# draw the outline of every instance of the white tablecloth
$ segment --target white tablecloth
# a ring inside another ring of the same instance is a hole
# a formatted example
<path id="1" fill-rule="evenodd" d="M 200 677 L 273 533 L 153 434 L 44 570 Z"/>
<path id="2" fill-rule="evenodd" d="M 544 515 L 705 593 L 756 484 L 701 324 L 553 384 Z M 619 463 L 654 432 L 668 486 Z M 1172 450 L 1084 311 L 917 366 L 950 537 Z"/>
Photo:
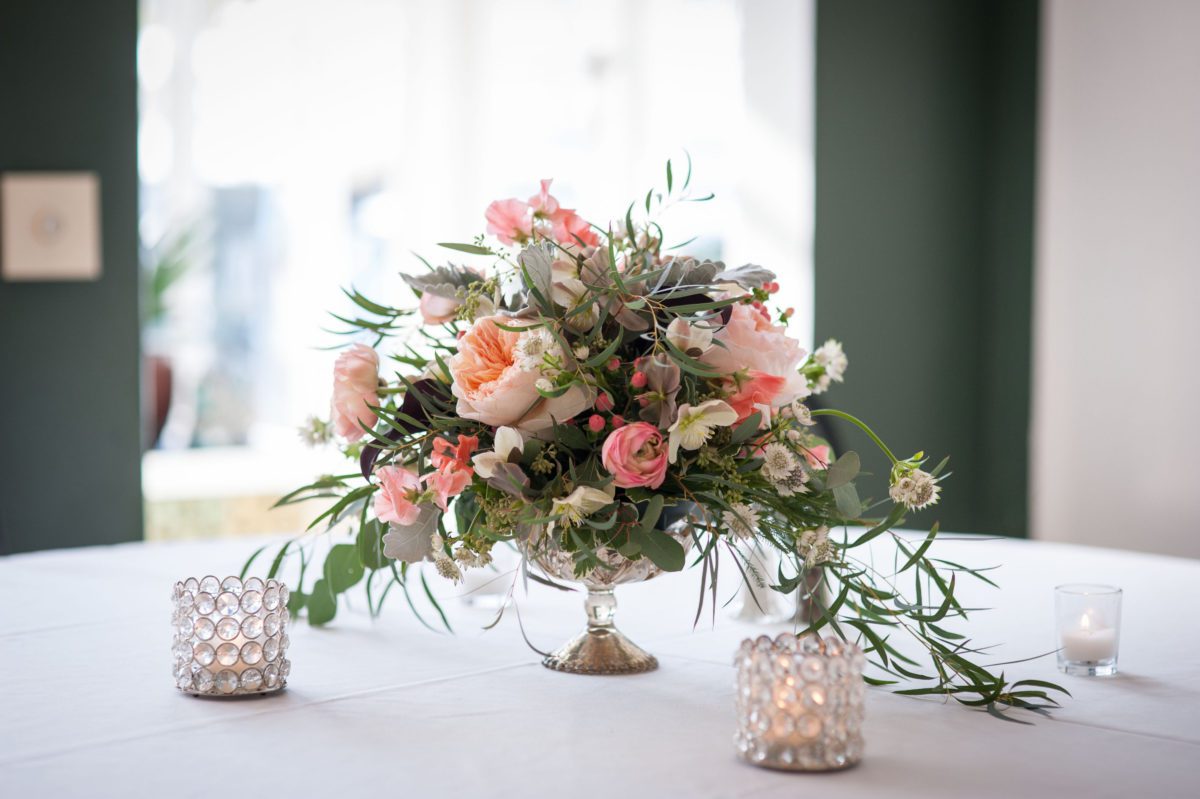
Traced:
<path id="1" fill-rule="evenodd" d="M 1025 716 L 1034 726 L 1006 723 L 957 705 L 868 691 L 864 763 L 848 771 L 817 775 L 786 774 L 753 768 L 734 759 L 731 655 L 741 638 L 772 631 L 730 620 L 723 609 L 692 629 L 699 574 L 693 571 L 619 589 L 618 626 L 661 660 L 658 672 L 630 677 L 586 677 L 550 672 L 524 643 L 511 611 L 494 631 L 481 631 L 493 612 L 469 607 L 443 589 L 457 635 L 433 634 L 417 625 L 396 591 L 381 621 L 343 607 L 334 625 L 321 631 L 293 621 L 290 687 L 277 696 L 239 701 L 204 700 L 181 696 L 171 684 L 169 592 L 174 579 L 236 572 L 253 546 L 242 542 L 118 546 L 0 558 L 0 797 L 181 797 L 264 796 L 730 797 L 734 796 L 1117 797 L 1200 796 L 1200 627 L 1196 610 L 1200 562 L 1022 541 L 939 542 L 943 557 L 979 565 L 1004 563 L 994 575 L 1003 589 L 961 585 L 967 602 L 995 608 L 972 618 L 971 634 L 980 642 L 1003 642 L 997 661 L 1053 648 L 1053 585 L 1073 581 L 1111 582 L 1126 588 L 1119 677 L 1092 680 L 1057 674 L 1051 657 L 1009 668 L 1009 673 L 1060 681 L 1075 694 L 1051 720 Z M 535 585 L 520 601 L 521 617 L 534 644 L 551 649 L 583 627 L 579 597 Z M 356 588 L 351 600 L 361 611 L 366 601 Z"/>

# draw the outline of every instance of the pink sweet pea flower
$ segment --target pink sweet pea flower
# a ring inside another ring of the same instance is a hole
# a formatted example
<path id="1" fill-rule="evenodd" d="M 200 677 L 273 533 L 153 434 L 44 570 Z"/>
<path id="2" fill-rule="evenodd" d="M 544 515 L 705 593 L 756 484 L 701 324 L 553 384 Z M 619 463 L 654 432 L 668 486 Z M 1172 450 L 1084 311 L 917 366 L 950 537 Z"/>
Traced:
<path id="1" fill-rule="evenodd" d="M 544 179 L 540 181 L 540 192 L 529 199 L 528 204 L 532 209 L 535 215 L 549 217 L 559 210 L 559 202 L 552 196 L 548 192 L 552 179 Z"/>
<path id="2" fill-rule="evenodd" d="M 379 478 L 380 488 L 374 497 L 374 513 L 382 521 L 389 522 L 404 526 L 414 524 L 420 513 L 420 507 L 413 501 L 419 492 L 420 481 L 416 473 L 408 469 L 394 466 L 383 466 L 376 470 L 375 475 Z"/>
<path id="3" fill-rule="evenodd" d="M 461 492 L 471 483 L 471 470 L 448 469 L 440 470 L 424 475 L 421 480 L 430 484 L 435 493 L 435 502 L 443 511 L 447 510 L 448 500 Z"/>
<path id="4" fill-rule="evenodd" d="M 576 214 L 574 210 L 561 208 L 549 216 L 552 225 L 554 238 L 561 244 L 568 245 L 582 243 L 588 246 L 597 246 L 599 242 L 599 237 L 587 222 Z"/>
<path id="5" fill-rule="evenodd" d="M 817 445 L 803 450 L 806 459 L 811 467 L 815 469 L 827 469 L 830 464 L 830 447 L 826 445 Z"/>
<path id="6" fill-rule="evenodd" d="M 515 198 L 495 201 L 489 205 L 485 213 L 488 233 L 495 235 L 507 246 L 528 241 L 532 235 L 532 219 L 529 205 Z"/>
<path id="7" fill-rule="evenodd" d="M 445 438 L 439 437 L 434 439 L 431 457 L 431 462 L 438 471 L 464 471 L 469 475 L 473 474 L 473 469 L 471 465 L 471 457 L 477 448 L 479 440 L 477 436 L 460 435 L 457 444 L 453 444 Z"/>
<path id="8" fill-rule="evenodd" d="M 637 422 L 617 428 L 607 438 L 602 448 L 602 462 L 606 470 L 615 477 L 614 484 L 619 487 L 628 488 L 641 486 L 656 489 L 662 485 L 668 465 L 668 456 L 666 444 L 659 430 L 652 425 L 644 422 Z"/>
<path id="9" fill-rule="evenodd" d="M 770 408 L 775 407 L 775 399 L 783 389 L 787 381 L 784 377 L 770 374 L 754 369 L 749 369 L 746 378 L 741 379 L 734 394 L 726 399 L 727 404 L 738 414 L 737 421 L 742 421 L 758 410 L 763 410 L 763 419 L 767 418 Z"/>

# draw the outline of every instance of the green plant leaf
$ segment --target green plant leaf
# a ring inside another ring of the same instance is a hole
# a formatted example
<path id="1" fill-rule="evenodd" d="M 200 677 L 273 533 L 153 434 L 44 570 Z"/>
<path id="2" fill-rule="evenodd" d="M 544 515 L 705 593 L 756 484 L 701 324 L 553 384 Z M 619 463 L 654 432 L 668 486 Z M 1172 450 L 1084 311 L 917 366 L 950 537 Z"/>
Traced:
<path id="1" fill-rule="evenodd" d="M 762 416 L 760 412 L 756 411 L 735 428 L 731 438 L 731 444 L 739 444 L 752 436 L 758 431 L 761 421 Z"/>
<path id="2" fill-rule="evenodd" d="M 377 520 L 369 520 L 361 526 L 356 538 L 356 545 L 360 562 L 366 568 L 373 570 L 381 569 L 387 567 L 391 560 L 383 554 L 382 537 L 387 527 Z"/>
<path id="3" fill-rule="evenodd" d="M 307 599 L 309 625 L 320 626 L 332 621 L 336 614 L 337 608 L 336 598 L 327 580 L 321 579 L 314 584 L 312 592 Z"/>
<path id="4" fill-rule="evenodd" d="M 827 488 L 831 490 L 843 485 L 849 484 L 859 473 L 861 469 L 861 461 L 859 455 L 853 451 L 849 451 L 837 457 L 836 461 L 830 465 L 826 473 L 825 483 Z"/>
<path id="5" fill-rule="evenodd" d="M 324 579 L 334 594 L 339 594 L 347 590 L 363 578 L 364 566 L 360 559 L 357 546 L 349 544 L 339 544 L 332 547 L 324 562 Z"/>
<path id="6" fill-rule="evenodd" d="M 673 572 L 682 570 L 686 561 L 686 555 L 682 545 L 675 539 L 662 531 L 654 530 L 643 532 L 639 529 L 635 535 L 635 540 L 639 543 L 642 553 L 656 565 L 665 571 Z"/>
<path id="7" fill-rule="evenodd" d="M 491 255 L 496 254 L 489 248 L 471 244 L 459 243 L 454 243 L 440 242 L 438 246 L 453 250 L 470 254 L 485 255 Z"/>

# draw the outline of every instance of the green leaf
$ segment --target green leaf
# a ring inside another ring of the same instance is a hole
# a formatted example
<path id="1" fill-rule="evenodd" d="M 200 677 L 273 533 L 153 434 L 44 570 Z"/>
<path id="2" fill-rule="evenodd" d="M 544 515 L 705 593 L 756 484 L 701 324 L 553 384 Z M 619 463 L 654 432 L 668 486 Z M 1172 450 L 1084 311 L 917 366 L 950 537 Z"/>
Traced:
<path id="1" fill-rule="evenodd" d="M 366 568 L 373 570 L 381 569 L 387 567 L 391 560 L 383 554 L 382 537 L 384 533 L 385 526 L 377 520 L 370 520 L 361 526 L 356 538 L 356 545 L 360 562 Z"/>
<path id="2" fill-rule="evenodd" d="M 643 534 L 647 534 L 654 529 L 655 525 L 661 516 L 664 504 L 664 499 L 662 495 L 656 493 L 648 501 L 646 508 L 642 516 L 640 530 Z"/>
<path id="3" fill-rule="evenodd" d="M 849 484 L 859 474 L 861 467 L 861 461 L 859 455 L 852 450 L 839 456 L 835 462 L 828 468 L 825 479 L 826 487 L 831 490 L 843 485 Z"/>
<path id="4" fill-rule="evenodd" d="M 459 243 L 449 243 L 441 242 L 439 246 L 449 249 L 470 254 L 483 255 L 491 255 L 496 254 L 489 248 L 471 244 Z"/>
<path id="5" fill-rule="evenodd" d="M 924 541 L 920 546 L 906 562 L 899 572 L 904 572 L 920 561 L 937 536 L 939 529 L 939 523 L 935 523 Z"/>
<path id="6" fill-rule="evenodd" d="M 330 586 L 326 580 L 322 579 L 316 582 L 310 595 L 307 600 L 309 625 L 318 626 L 326 624 L 335 617 L 337 609 L 336 598 Z"/>
<path id="7" fill-rule="evenodd" d="M 287 606 L 289 613 L 295 616 L 299 611 L 305 607 L 309 596 L 301 591 L 296 590 L 290 592 L 289 600 Z"/>
<path id="8" fill-rule="evenodd" d="M 834 488 L 832 492 L 834 496 L 838 510 L 846 519 L 857 519 L 863 511 L 862 503 L 853 484 L 849 483 Z"/>
<path id="9" fill-rule="evenodd" d="M 758 431 L 762 417 L 761 412 L 755 411 L 736 428 L 732 434 L 731 440 L 731 444 L 739 444 L 753 435 Z"/>
<path id="10" fill-rule="evenodd" d="M 646 533 L 640 530 L 635 534 L 637 542 L 640 544 L 642 553 L 661 569 L 670 572 L 681 571 L 685 565 L 686 555 L 682 545 L 675 539 L 662 531 L 652 530 Z"/>
<path id="11" fill-rule="evenodd" d="M 355 545 L 347 544 L 339 544 L 332 547 L 324 562 L 324 578 L 334 594 L 342 593 L 362 579 L 364 572 L 364 567 Z"/>

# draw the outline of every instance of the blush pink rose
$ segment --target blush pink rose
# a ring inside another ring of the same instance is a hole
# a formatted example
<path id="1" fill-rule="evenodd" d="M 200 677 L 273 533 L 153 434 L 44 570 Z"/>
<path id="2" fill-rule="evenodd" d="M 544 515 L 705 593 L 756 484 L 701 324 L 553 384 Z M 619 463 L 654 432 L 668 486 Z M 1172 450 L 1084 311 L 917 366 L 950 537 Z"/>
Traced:
<path id="1" fill-rule="evenodd" d="M 438 295 L 426 290 L 419 299 L 419 311 L 422 317 L 424 324 L 429 325 L 443 324 L 454 319 L 461 304 L 460 300 L 456 298 L 449 298 Z"/>
<path id="2" fill-rule="evenodd" d="M 371 348 L 362 344 L 357 344 L 340 354 L 335 363 L 333 395 L 331 403 L 332 419 L 337 435 L 349 441 L 359 440 L 364 434 L 363 425 L 369 428 L 374 426 L 377 418 L 367 405 L 378 406 L 378 379 L 379 355 Z"/>
<path id="3" fill-rule="evenodd" d="M 797 370 L 806 354 L 797 341 L 786 334 L 786 328 L 772 323 L 764 309 L 740 303 L 733 306 L 730 321 L 713 336 L 725 346 L 713 346 L 698 359 L 727 375 L 747 368 L 784 379 L 783 384 L 772 401 L 775 408 L 786 405 L 808 393 L 807 381 Z"/>
<path id="4" fill-rule="evenodd" d="M 529 205 L 515 198 L 495 201 L 489 205 L 485 213 L 485 217 L 488 223 L 487 232 L 497 236 L 506 246 L 527 241 L 532 236 L 532 218 Z"/>
<path id="5" fill-rule="evenodd" d="M 645 422 L 637 422 L 615 429 L 605 441 L 602 450 L 602 462 L 606 470 L 615 477 L 615 486 L 625 488 L 638 487 L 659 488 L 664 481 L 668 463 L 668 453 L 666 444 L 657 428 Z"/>
<path id="6" fill-rule="evenodd" d="M 742 379 L 740 386 L 735 385 L 735 394 L 725 398 L 726 403 L 737 413 L 737 421 L 743 421 L 762 406 L 769 408 L 777 407 L 779 403 L 774 401 L 786 383 L 785 378 L 750 368 L 746 378 Z"/>
<path id="7" fill-rule="evenodd" d="M 550 429 L 554 424 L 568 421 L 591 406 L 594 400 L 594 393 L 576 385 L 561 396 L 551 399 L 542 398 L 535 386 L 542 376 L 537 369 L 522 369 L 515 354 L 516 344 L 522 333 L 500 329 L 497 322 L 512 326 L 514 320 L 508 317 L 490 316 L 479 318 L 458 342 L 458 352 L 448 360 L 452 381 L 452 391 L 457 400 L 456 412 L 459 416 L 491 426 L 510 426 L 529 433 L 538 433 Z"/>
<path id="8" fill-rule="evenodd" d="M 413 470 L 394 466 L 382 466 L 374 472 L 379 480 L 380 488 L 374 495 L 373 506 L 376 517 L 383 521 L 405 526 L 415 523 L 420 513 L 420 507 L 413 501 L 419 492 L 420 480 Z"/>

